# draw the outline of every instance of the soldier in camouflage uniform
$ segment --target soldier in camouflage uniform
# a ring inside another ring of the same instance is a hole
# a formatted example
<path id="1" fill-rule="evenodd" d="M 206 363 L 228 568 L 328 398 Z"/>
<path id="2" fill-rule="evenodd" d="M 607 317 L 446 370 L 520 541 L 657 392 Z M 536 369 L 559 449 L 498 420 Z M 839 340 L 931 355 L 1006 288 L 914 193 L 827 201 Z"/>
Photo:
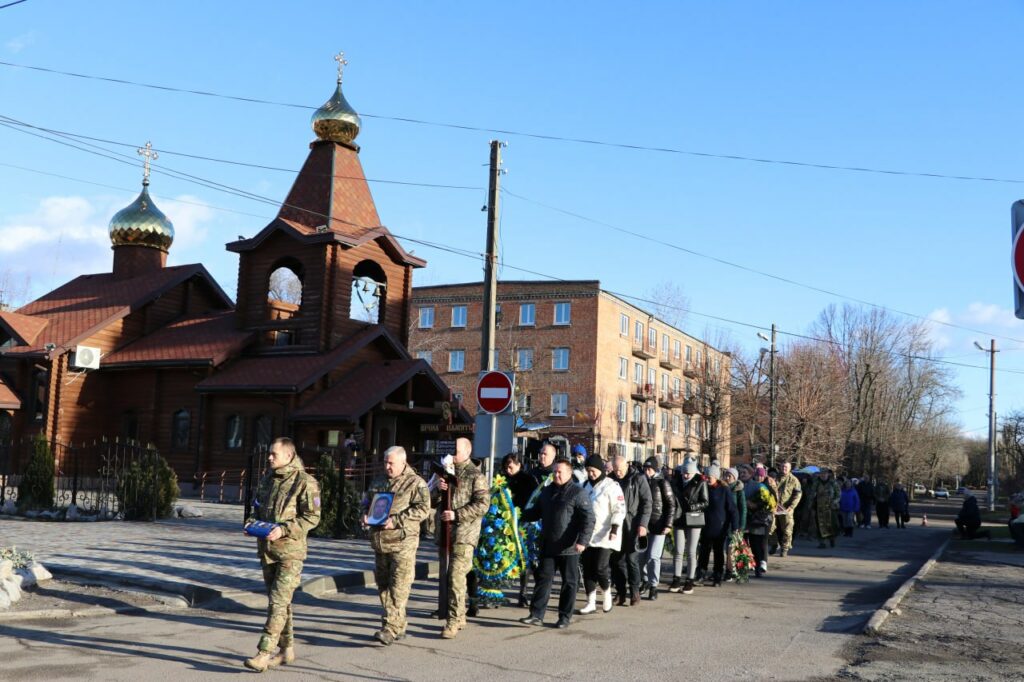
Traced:
<path id="1" fill-rule="evenodd" d="M 306 535 L 320 522 L 320 493 L 316 479 L 307 474 L 290 438 L 277 438 L 271 445 L 268 458 L 270 467 L 259 483 L 252 514 L 247 523 L 262 521 L 279 524 L 267 537 L 258 539 L 258 552 L 269 599 L 267 619 L 258 646 L 259 654 L 245 661 L 246 667 L 261 672 L 269 667 L 294 662 L 294 639 L 291 602 L 294 591 L 299 586 L 303 564 L 307 553 Z M 276 645 L 281 649 L 276 655 L 271 654 Z"/>
<path id="2" fill-rule="evenodd" d="M 451 639 L 465 626 L 467 603 L 467 575 L 472 571 L 473 555 L 480 536 L 482 519 L 489 506 L 489 493 L 486 479 L 478 468 L 471 460 L 472 445 L 467 438 L 458 438 L 454 460 L 456 482 L 452 494 L 452 510 L 446 510 L 440 504 L 437 511 L 436 536 L 439 544 L 443 542 L 442 524 L 446 522 L 453 524 L 449 537 L 453 538 L 448 575 L 448 612 L 447 621 L 441 633 L 442 638 Z M 437 487 L 443 492 L 448 489 L 448 484 L 442 479 Z"/>
<path id="3" fill-rule="evenodd" d="M 429 515 L 430 503 L 426 482 L 407 464 L 407 454 L 404 448 L 395 445 L 384 452 L 384 463 L 386 478 L 373 483 L 364 502 L 366 510 L 376 492 L 391 492 L 394 496 L 385 525 L 370 527 L 370 543 L 375 552 L 375 580 L 383 609 L 381 629 L 373 636 L 386 646 L 405 636 L 407 623 L 406 608 L 415 572 L 415 565 L 420 533 L 420 523 Z M 363 524 L 369 520 L 364 513 Z"/>
<path id="4" fill-rule="evenodd" d="M 792 546 L 793 537 L 794 513 L 802 497 L 802 491 L 800 483 L 796 476 L 791 473 L 791 464 L 787 462 L 782 462 L 778 484 L 776 523 L 775 534 L 777 538 L 780 557 L 785 557 Z"/>

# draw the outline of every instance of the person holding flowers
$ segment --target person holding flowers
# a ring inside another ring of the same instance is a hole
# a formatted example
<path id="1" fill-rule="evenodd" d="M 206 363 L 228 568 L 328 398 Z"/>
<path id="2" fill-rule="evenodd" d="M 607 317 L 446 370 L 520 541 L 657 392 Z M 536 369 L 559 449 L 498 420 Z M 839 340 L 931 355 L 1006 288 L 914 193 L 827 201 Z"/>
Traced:
<path id="1" fill-rule="evenodd" d="M 611 552 L 620 550 L 622 539 L 621 528 L 627 514 L 623 492 L 619 484 L 605 473 L 605 463 L 599 455 L 593 453 L 585 462 L 588 479 L 583 488 L 590 498 L 595 519 L 594 528 L 589 545 L 582 554 L 582 565 L 587 604 L 577 612 L 584 615 L 596 612 L 597 587 L 601 588 L 603 595 L 602 611 L 609 612 L 613 606 L 610 573 L 610 562 Z"/>
<path id="2" fill-rule="evenodd" d="M 754 469 L 754 480 L 756 485 L 752 487 L 747 496 L 747 538 L 751 548 L 755 563 L 755 577 L 762 577 L 767 571 L 767 538 L 773 531 L 775 511 L 777 504 L 777 499 L 772 488 L 767 482 L 767 471 L 761 464 Z"/>

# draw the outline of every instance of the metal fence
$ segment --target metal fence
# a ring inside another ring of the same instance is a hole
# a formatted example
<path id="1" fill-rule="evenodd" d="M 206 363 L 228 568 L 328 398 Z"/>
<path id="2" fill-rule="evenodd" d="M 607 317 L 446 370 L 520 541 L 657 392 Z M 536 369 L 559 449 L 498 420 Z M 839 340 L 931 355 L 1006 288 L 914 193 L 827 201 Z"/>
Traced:
<path id="1" fill-rule="evenodd" d="M 19 504 L 19 492 L 32 459 L 37 450 L 52 458 L 54 466 L 53 495 L 53 508 L 66 508 L 73 504 L 84 514 L 94 514 L 102 518 L 112 518 L 157 497 L 156 489 L 161 483 L 155 472 L 160 457 L 155 448 L 132 442 L 102 440 L 74 445 L 60 442 L 41 442 L 33 437 L 15 441 L 0 442 L 0 507 L 9 501 Z"/>

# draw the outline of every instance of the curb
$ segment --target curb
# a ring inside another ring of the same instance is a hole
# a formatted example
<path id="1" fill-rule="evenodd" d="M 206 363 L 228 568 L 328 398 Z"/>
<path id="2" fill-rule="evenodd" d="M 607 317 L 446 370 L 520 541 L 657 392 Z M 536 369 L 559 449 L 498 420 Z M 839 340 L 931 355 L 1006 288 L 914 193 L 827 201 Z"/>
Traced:
<path id="1" fill-rule="evenodd" d="M 923 579 L 946 550 L 953 539 L 951 534 L 916 573 L 904 582 L 890 598 L 878 609 L 874 613 L 868 621 L 864 628 L 863 633 L 870 636 L 876 637 L 880 635 L 882 627 L 890 615 L 899 615 L 899 604 L 919 580 Z"/>
<path id="2" fill-rule="evenodd" d="M 376 585 L 374 571 L 370 570 L 355 571 L 314 578 L 302 583 L 299 589 L 315 597 L 341 592 L 346 589 L 355 588 L 371 587 Z M 438 561 L 416 562 L 414 576 L 417 580 L 437 575 L 440 569 Z"/>

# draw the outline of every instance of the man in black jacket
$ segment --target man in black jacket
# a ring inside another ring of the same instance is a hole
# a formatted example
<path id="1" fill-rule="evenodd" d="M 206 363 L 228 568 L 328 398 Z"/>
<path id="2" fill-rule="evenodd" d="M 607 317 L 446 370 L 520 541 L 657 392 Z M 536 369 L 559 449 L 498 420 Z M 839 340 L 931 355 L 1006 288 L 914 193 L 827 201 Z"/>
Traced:
<path id="1" fill-rule="evenodd" d="M 642 552 L 638 550 L 636 543 L 647 544 L 648 527 L 652 514 L 652 499 L 650 486 L 642 473 L 631 468 L 630 463 L 623 455 L 617 455 L 614 460 L 612 478 L 618 482 L 623 492 L 626 508 L 626 515 L 622 529 L 622 542 L 620 550 L 612 554 L 611 561 L 613 580 L 617 593 L 616 605 L 625 605 L 628 588 L 629 605 L 637 605 L 639 601 L 639 588 L 641 579 L 640 560 Z"/>
<path id="2" fill-rule="evenodd" d="M 657 600 L 660 579 L 662 558 L 666 537 L 672 530 L 676 504 L 671 484 L 661 474 L 657 457 L 652 457 L 644 462 L 644 473 L 650 486 L 652 501 L 652 509 L 649 526 L 649 542 L 647 552 L 642 555 L 641 570 L 643 579 L 642 590 L 645 586 L 649 590 L 648 599 Z"/>
<path id="3" fill-rule="evenodd" d="M 575 483 L 572 473 L 572 464 L 567 458 L 555 461 L 552 483 L 542 489 L 534 505 L 525 510 L 522 517 L 524 521 L 541 521 L 540 563 L 530 607 L 530 615 L 519 620 L 526 625 L 542 625 L 556 568 L 560 574 L 562 585 L 559 596 L 557 628 L 565 628 L 570 624 L 579 580 L 579 557 L 590 541 L 594 526 L 594 513 L 589 495 Z"/>

